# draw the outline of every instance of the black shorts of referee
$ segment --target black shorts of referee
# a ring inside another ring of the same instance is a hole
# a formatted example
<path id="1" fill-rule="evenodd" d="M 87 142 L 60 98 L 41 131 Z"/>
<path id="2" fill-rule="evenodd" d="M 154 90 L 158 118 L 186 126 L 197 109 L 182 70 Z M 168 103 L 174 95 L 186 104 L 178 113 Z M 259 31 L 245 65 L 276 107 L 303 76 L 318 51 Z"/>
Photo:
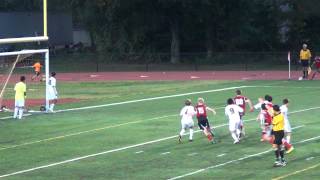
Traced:
<path id="1" fill-rule="evenodd" d="M 301 60 L 301 63 L 302 67 L 309 67 L 309 60 Z"/>
<path id="2" fill-rule="evenodd" d="M 279 130 L 281 131 L 273 131 L 272 134 L 273 134 L 275 138 L 274 139 L 274 144 L 278 145 L 282 145 L 282 141 L 284 137 L 284 130 Z"/>

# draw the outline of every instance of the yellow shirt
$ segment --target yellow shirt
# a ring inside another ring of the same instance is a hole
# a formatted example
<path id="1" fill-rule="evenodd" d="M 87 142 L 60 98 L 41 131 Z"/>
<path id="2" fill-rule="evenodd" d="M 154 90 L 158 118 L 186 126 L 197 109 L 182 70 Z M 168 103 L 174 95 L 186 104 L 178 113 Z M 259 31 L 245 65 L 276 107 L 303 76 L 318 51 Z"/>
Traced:
<path id="1" fill-rule="evenodd" d="M 284 130 L 284 117 L 282 113 L 278 114 L 273 117 L 272 123 L 273 127 L 273 131 L 279 131 Z"/>
<path id="2" fill-rule="evenodd" d="M 311 57 L 311 53 L 309 49 L 303 50 L 303 48 L 300 52 L 300 60 L 309 60 Z"/>
<path id="3" fill-rule="evenodd" d="M 25 83 L 21 82 L 17 83 L 16 83 L 14 90 L 15 90 L 15 100 L 23 100 L 25 99 L 26 85 Z"/>

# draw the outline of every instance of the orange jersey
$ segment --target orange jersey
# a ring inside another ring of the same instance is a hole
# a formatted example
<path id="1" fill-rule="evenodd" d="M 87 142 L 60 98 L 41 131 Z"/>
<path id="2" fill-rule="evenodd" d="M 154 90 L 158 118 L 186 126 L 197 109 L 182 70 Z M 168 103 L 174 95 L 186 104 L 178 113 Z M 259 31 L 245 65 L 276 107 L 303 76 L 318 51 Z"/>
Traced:
<path id="1" fill-rule="evenodd" d="M 40 63 L 38 62 L 34 64 L 33 67 L 35 72 L 40 72 L 41 71 L 41 67 L 42 67 Z"/>

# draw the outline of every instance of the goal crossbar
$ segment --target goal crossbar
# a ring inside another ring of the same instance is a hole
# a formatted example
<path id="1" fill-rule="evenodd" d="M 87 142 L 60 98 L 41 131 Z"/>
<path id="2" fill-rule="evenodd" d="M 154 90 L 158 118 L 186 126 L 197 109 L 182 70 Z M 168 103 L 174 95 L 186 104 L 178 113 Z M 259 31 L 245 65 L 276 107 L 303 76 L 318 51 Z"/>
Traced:
<path id="1" fill-rule="evenodd" d="M 28 37 L 12 38 L 8 38 L 0 39 L 0 44 L 7 44 L 20 43 L 37 42 L 44 41 L 48 41 L 48 36 L 38 36 L 34 37 Z"/>

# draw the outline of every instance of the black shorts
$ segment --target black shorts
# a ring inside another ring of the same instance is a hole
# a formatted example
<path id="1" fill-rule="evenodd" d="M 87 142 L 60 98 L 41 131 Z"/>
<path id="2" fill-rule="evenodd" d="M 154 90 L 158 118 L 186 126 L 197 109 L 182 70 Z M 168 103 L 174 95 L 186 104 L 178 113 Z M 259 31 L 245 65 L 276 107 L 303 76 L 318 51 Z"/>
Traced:
<path id="1" fill-rule="evenodd" d="M 35 75 L 38 76 L 42 73 L 39 72 L 35 72 Z"/>
<path id="2" fill-rule="evenodd" d="M 201 116 L 199 117 L 198 118 L 198 125 L 201 130 L 204 130 L 204 127 L 210 128 L 210 127 L 207 117 Z"/>
<path id="3" fill-rule="evenodd" d="M 301 63 L 302 67 L 309 67 L 309 60 L 301 60 Z"/>
<path id="4" fill-rule="evenodd" d="M 282 140 L 284 137 L 284 130 L 280 130 L 282 131 L 273 131 L 273 134 L 275 138 L 274 140 L 274 144 L 278 145 L 282 145 Z"/>

